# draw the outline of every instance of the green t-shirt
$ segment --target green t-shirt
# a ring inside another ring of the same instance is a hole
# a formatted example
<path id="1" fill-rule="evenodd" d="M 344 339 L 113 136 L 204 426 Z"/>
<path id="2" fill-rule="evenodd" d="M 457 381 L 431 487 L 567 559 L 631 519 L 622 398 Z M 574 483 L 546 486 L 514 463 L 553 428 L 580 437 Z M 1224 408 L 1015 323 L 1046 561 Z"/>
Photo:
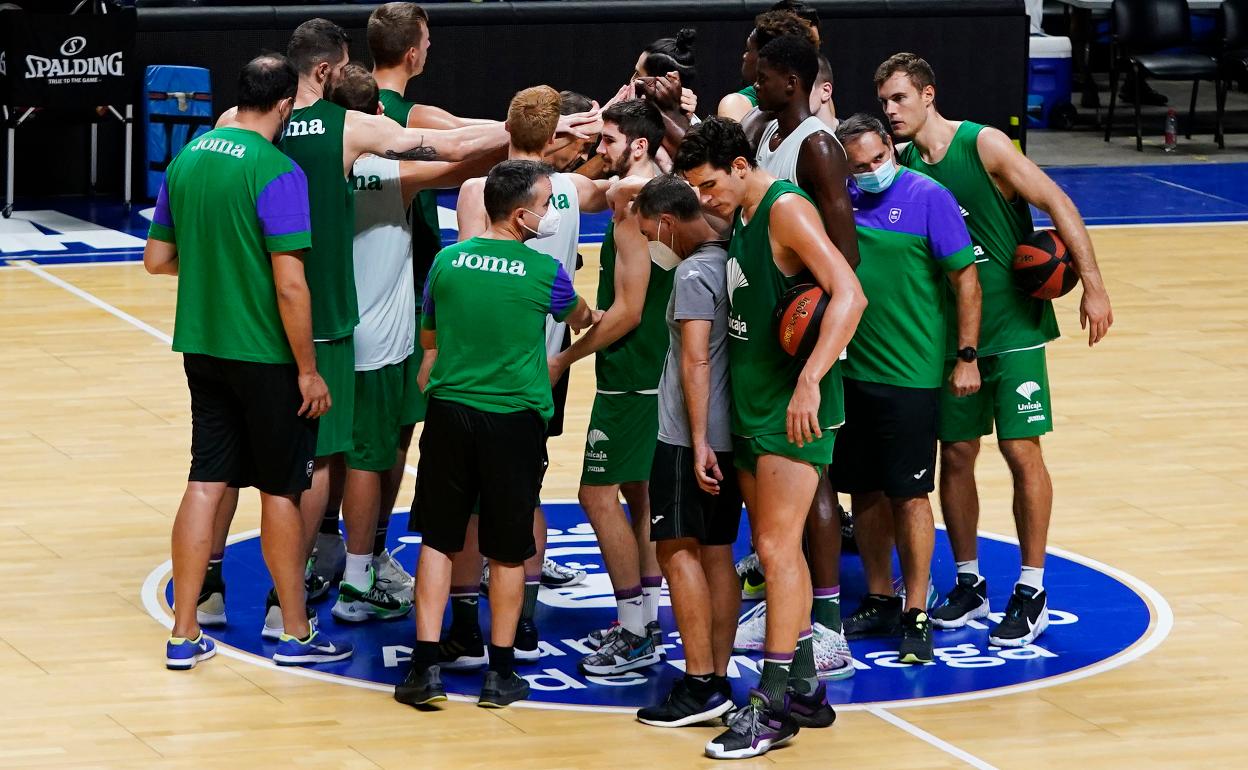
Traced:
<path id="1" fill-rule="evenodd" d="M 175 244 L 178 252 L 178 287 L 173 350 L 262 363 L 288 363 L 294 360 L 279 314 L 270 253 L 308 249 L 311 244 L 307 184 L 303 171 L 268 139 L 253 131 L 228 127 L 211 130 L 185 146 L 170 164 L 159 194 L 148 237 Z"/>
<path id="2" fill-rule="evenodd" d="M 750 102 L 752 107 L 758 107 L 758 100 L 756 88 L 752 85 L 750 85 L 738 91 L 737 93 L 746 97 Z"/>
<path id="3" fill-rule="evenodd" d="M 426 281 L 423 303 L 422 328 L 437 332 L 438 353 L 425 395 L 459 403 L 482 411 L 504 413 L 532 410 L 549 420 L 554 410 L 545 345 L 545 319 L 548 314 L 563 322 L 573 310 L 578 300 L 569 275 L 557 261 L 516 241 L 476 237 L 439 251 Z"/>
<path id="4" fill-rule="evenodd" d="M 311 295 L 313 335 L 316 340 L 337 340 L 351 335 L 359 320 L 353 263 L 354 213 L 354 189 L 343 168 L 345 109 L 324 98 L 309 106 L 296 109 L 281 142 L 281 149 L 299 165 L 307 176 L 312 227 L 312 247 L 305 260 L 305 271 Z"/>
<path id="5" fill-rule="evenodd" d="M 861 261 L 856 273 L 869 303 L 849 345 L 843 373 L 846 378 L 910 388 L 940 388 L 946 351 L 946 314 L 957 314 L 947 301 L 945 272 L 961 269 L 975 263 L 971 241 L 956 201 L 946 189 L 922 174 L 902 168 L 890 188 L 879 194 L 863 192 L 851 182 L 849 190 L 855 217 Z"/>
<path id="6" fill-rule="evenodd" d="M 779 179 L 771 185 L 750 221 L 743 224 L 740 209 L 735 214 L 726 270 L 729 302 L 729 357 L 734 435 L 748 438 L 786 433 L 786 412 L 805 362 L 786 353 L 780 346 L 774 310 L 786 291 L 796 285 L 814 281 L 807 272 L 787 277 L 776 267 L 769 237 L 771 205 L 784 194 L 795 194 L 811 200 L 800 188 Z M 824 429 L 836 427 L 844 422 L 844 401 L 840 366 L 838 361 L 820 382 L 821 399 L 818 424 Z"/>
<path id="7" fill-rule="evenodd" d="M 899 163 L 929 176 L 949 190 L 960 205 L 973 244 L 983 298 L 983 307 L 979 351 L 980 355 L 989 355 L 1041 345 L 1059 336 L 1058 326 L 1051 302 L 1032 298 L 1019 291 L 1014 282 L 1012 265 L 1014 252 L 1018 245 L 1034 231 L 1029 205 L 1020 195 L 1013 201 L 1006 201 L 983 165 L 977 147 L 977 137 L 985 126 L 964 120 L 958 128 L 945 156 L 936 164 L 925 163 L 913 142 L 899 154 Z M 951 357 L 956 351 L 956 320 L 951 313 L 946 351 Z"/>
<path id="8" fill-rule="evenodd" d="M 595 364 L 597 391 L 611 393 L 636 392 L 656 393 L 670 342 L 666 321 L 666 309 L 671 294 L 675 265 L 666 268 L 651 261 L 649 277 L 640 323 L 637 327 L 597 353 Z M 614 239 L 614 222 L 608 224 L 600 252 L 600 271 L 596 306 L 604 311 L 614 303 L 614 280 L 616 253 Z"/>
<path id="9" fill-rule="evenodd" d="M 441 248 L 441 234 L 437 208 L 437 195 L 435 190 L 422 190 L 416 196 L 411 214 L 414 272 L 418 297 L 422 294 L 424 281 L 434 257 Z M 409 113 L 416 103 L 405 100 L 402 94 L 389 89 L 381 89 L 378 94 L 384 114 L 406 128 Z"/>

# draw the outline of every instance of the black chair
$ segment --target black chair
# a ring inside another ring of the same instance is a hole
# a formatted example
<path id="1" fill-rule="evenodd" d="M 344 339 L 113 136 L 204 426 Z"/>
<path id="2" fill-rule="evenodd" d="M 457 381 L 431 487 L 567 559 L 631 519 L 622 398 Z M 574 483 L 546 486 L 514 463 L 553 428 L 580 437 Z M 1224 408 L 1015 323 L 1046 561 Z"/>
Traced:
<path id="1" fill-rule="evenodd" d="M 1218 56 L 1220 74 L 1217 82 L 1219 103 L 1219 109 L 1224 111 L 1226 98 L 1234 79 L 1248 80 L 1248 0 L 1224 0 L 1221 7 L 1220 24 L 1222 35 L 1222 46 Z"/>
<path id="2" fill-rule="evenodd" d="M 1211 56 L 1200 53 L 1157 53 L 1162 50 L 1191 44 L 1189 10 L 1187 0 L 1114 0 L 1111 13 L 1112 40 L 1111 45 L 1111 92 L 1104 139 L 1108 142 L 1111 134 L 1114 111 L 1118 95 L 1119 75 L 1124 62 L 1133 68 L 1135 96 L 1134 103 L 1136 150 L 1143 151 L 1140 108 L 1140 89 L 1144 76 L 1157 80 L 1189 81 L 1193 83 L 1186 136 L 1190 138 L 1200 80 L 1212 80 L 1217 88 L 1219 76 L 1218 62 Z M 1219 100 L 1217 111 L 1215 137 L 1219 147 L 1223 147 L 1222 126 L 1222 104 Z"/>

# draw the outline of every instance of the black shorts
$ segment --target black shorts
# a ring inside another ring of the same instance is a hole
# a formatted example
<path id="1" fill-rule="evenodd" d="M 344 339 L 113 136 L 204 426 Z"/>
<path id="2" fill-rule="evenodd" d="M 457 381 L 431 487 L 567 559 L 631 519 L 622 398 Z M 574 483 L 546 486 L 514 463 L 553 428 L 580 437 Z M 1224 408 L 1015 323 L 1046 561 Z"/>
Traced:
<path id="1" fill-rule="evenodd" d="M 570 378 L 570 366 L 564 373 L 559 381 L 553 386 L 552 393 L 554 404 L 554 413 L 548 422 L 545 435 L 549 437 L 556 437 L 562 435 L 564 430 L 565 410 Z M 571 331 L 565 326 L 564 338 L 561 349 L 567 350 L 571 343 Z"/>
<path id="2" fill-rule="evenodd" d="M 861 381 L 844 378 L 845 421 L 837 436 L 831 473 L 833 485 L 840 492 L 859 494 L 881 491 L 889 498 L 900 499 L 926 495 L 933 491 L 936 459 L 936 440 L 939 411 L 940 389 L 909 388 Z"/>
<path id="3" fill-rule="evenodd" d="M 255 486 L 262 492 L 275 495 L 296 495 L 310 487 L 317 439 L 318 421 L 297 415 L 302 402 L 295 364 L 270 364 L 223 359 L 205 355 L 184 353 L 184 366 L 191 397 L 192 428 L 190 482 L 227 482 L 236 487 Z"/>
<path id="4" fill-rule="evenodd" d="M 698 486 L 693 466 L 693 452 L 692 448 L 667 444 L 660 440 L 656 445 L 649 484 L 649 494 L 651 513 L 650 539 L 654 542 L 685 538 L 695 539 L 702 545 L 731 545 L 737 540 L 742 510 L 742 499 L 731 452 L 715 452 L 723 477 L 718 495 L 707 494 Z"/>
<path id="5" fill-rule="evenodd" d="M 492 413 L 431 397 L 421 437 L 415 499 L 412 508 L 412 530 L 422 532 L 422 544 L 445 554 L 456 553 L 463 549 L 466 527 L 479 501 L 479 549 L 485 557 L 508 563 L 520 563 L 537 553 L 532 531 L 534 507 L 539 495 L 543 466 L 545 425 L 537 412 Z"/>

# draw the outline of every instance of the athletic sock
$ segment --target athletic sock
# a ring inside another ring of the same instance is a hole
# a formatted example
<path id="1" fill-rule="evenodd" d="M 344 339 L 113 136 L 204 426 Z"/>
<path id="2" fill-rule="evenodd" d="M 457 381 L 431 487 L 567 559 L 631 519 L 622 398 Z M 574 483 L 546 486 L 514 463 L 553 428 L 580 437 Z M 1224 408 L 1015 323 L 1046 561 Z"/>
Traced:
<path id="1" fill-rule="evenodd" d="M 354 554 L 347 552 L 346 557 L 343 581 L 357 588 L 364 590 L 370 587 L 371 583 L 369 572 L 372 562 L 372 554 Z"/>
<path id="2" fill-rule="evenodd" d="M 697 675 L 692 675 L 686 674 L 685 679 L 690 692 L 700 700 L 705 700 L 716 693 L 718 685 L 716 678 L 713 674 Z"/>
<path id="3" fill-rule="evenodd" d="M 452 613 L 452 619 L 451 628 L 453 633 L 461 633 L 468 631 L 479 630 L 479 616 L 478 612 L 479 600 L 479 587 L 475 585 L 467 586 L 452 586 L 450 590 L 450 598 Z"/>
<path id="4" fill-rule="evenodd" d="M 434 642 L 417 640 L 414 646 L 411 659 L 411 664 L 412 670 L 418 673 L 423 673 L 438 662 L 439 654 L 439 643 L 435 641 Z"/>
<path id="5" fill-rule="evenodd" d="M 956 570 L 958 574 L 974 574 L 977 578 L 981 577 L 978 558 L 966 561 L 960 561 L 956 562 Z"/>
<path id="6" fill-rule="evenodd" d="M 489 659 L 488 670 L 499 673 L 504 678 L 508 678 L 512 675 L 514 667 L 514 647 L 509 645 L 505 647 L 496 646 L 492 643 L 488 645 L 488 653 Z"/>
<path id="7" fill-rule="evenodd" d="M 339 508 L 326 509 L 319 528 L 319 534 L 336 535 L 340 534 L 339 529 Z"/>
<path id="8" fill-rule="evenodd" d="M 383 514 L 379 516 L 378 523 L 375 533 L 372 554 L 379 557 L 385 549 L 388 535 L 388 528 L 391 517 L 387 514 Z"/>
<path id="9" fill-rule="evenodd" d="M 840 632 L 842 625 L 840 602 L 840 587 L 836 586 L 814 589 L 813 617 L 816 622 L 833 631 Z"/>
<path id="10" fill-rule="evenodd" d="M 224 551 L 219 553 L 214 553 L 210 555 L 209 564 L 210 567 L 214 565 L 214 564 L 218 565 L 222 563 L 224 556 Z"/>
<path id="11" fill-rule="evenodd" d="M 795 653 L 792 660 L 787 685 L 803 695 L 808 695 L 814 692 L 818 685 L 817 673 L 813 650 L 813 638 L 811 630 L 807 628 L 800 633 Z"/>
<path id="12" fill-rule="evenodd" d="M 618 621 L 623 628 L 638 637 L 646 636 L 643 590 L 641 584 L 621 590 L 615 591 Z"/>
<path id="13" fill-rule="evenodd" d="M 762 669 L 758 689 L 762 693 L 768 698 L 772 707 L 776 709 L 783 708 L 783 701 L 790 674 L 790 668 L 793 661 L 792 653 L 779 654 L 781 653 L 764 652 Z"/>
<path id="14" fill-rule="evenodd" d="M 525 579 L 523 599 L 520 618 L 522 620 L 532 620 L 534 616 L 540 585 L 541 574 L 539 573 L 535 575 L 526 575 Z"/>
<path id="15" fill-rule="evenodd" d="M 1021 569 L 1020 576 L 1016 584 L 1032 587 L 1038 592 L 1043 589 L 1043 584 L 1044 568 L 1040 567 L 1031 567 L 1023 565 Z"/>
<path id="16" fill-rule="evenodd" d="M 662 576 L 642 576 L 641 581 L 643 600 L 643 609 L 645 624 L 658 621 L 658 610 L 661 592 Z"/>

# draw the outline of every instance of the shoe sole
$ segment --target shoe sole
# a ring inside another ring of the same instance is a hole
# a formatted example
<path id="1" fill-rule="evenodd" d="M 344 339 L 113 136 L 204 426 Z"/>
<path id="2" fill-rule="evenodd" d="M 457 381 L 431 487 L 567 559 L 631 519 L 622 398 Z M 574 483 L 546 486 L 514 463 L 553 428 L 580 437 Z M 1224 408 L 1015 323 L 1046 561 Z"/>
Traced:
<path id="1" fill-rule="evenodd" d="M 201 626 L 223 626 L 227 624 L 227 617 L 225 613 L 210 613 L 197 610 L 197 623 Z"/>
<path id="2" fill-rule="evenodd" d="M 346 608 L 340 603 L 336 603 L 331 610 L 331 614 L 339 620 L 350 623 L 362 623 L 372 620 L 393 620 L 405 617 L 411 612 L 411 606 L 401 610 L 390 611 L 371 609 L 357 609 L 353 603 Z"/>
<path id="3" fill-rule="evenodd" d="M 586 575 L 573 578 L 565 582 L 561 582 L 553 580 L 549 580 L 543 576 L 540 582 L 542 586 L 550 588 L 558 588 L 579 585 L 585 581 Z"/>
<path id="4" fill-rule="evenodd" d="M 1023 647 L 1035 641 L 1047 628 L 1049 624 L 1047 616 L 1047 605 L 1036 626 L 1025 636 L 1014 639 L 1004 639 L 990 635 L 988 640 L 991 645 L 1003 647 Z"/>
<path id="5" fill-rule="evenodd" d="M 718 750 L 708 744 L 705 750 L 705 755 L 711 758 L 729 760 L 750 758 L 762 755 L 773 749 L 781 747 L 790 741 L 793 736 L 789 736 L 775 741 L 764 741 L 757 747 L 750 747 L 729 751 Z"/>
<path id="6" fill-rule="evenodd" d="M 594 676 L 607 676 L 625 673 L 654 665 L 662 662 L 662 655 L 657 652 L 620 664 L 607 667 L 599 667 L 593 670 L 582 662 L 578 666 L 582 673 Z"/>
<path id="7" fill-rule="evenodd" d="M 816 674 L 818 679 L 826 681 L 838 681 L 850 678 L 854 675 L 856 668 L 850 664 L 841 669 L 832 669 L 825 671 L 821 670 L 817 670 Z"/>
<path id="8" fill-rule="evenodd" d="M 906 664 L 914 664 L 918 665 L 930 663 L 934 660 L 931 656 L 924 658 L 912 653 L 909 653 L 898 657 L 899 662 Z"/>
<path id="9" fill-rule="evenodd" d="M 743 600 L 758 600 L 766 598 L 766 589 L 765 584 L 756 588 L 747 586 L 743 586 L 741 593 Z"/>
<path id="10" fill-rule="evenodd" d="M 216 655 L 216 649 L 214 648 L 205 653 L 201 653 L 190 659 L 180 659 L 166 658 L 166 668 L 170 670 L 188 670 L 192 669 L 200 662 L 210 659 Z"/>
<path id="11" fill-rule="evenodd" d="M 451 661 L 443 662 L 439 661 L 438 665 L 441 669 L 450 670 L 466 670 L 479 668 L 488 664 L 488 653 L 481 656 L 461 656 Z"/>
<path id="12" fill-rule="evenodd" d="M 986 599 L 980 606 L 959 617 L 947 620 L 939 618 L 934 615 L 928 615 L 933 626 L 945 629 L 954 629 L 964 627 L 969 621 L 987 617 L 990 612 L 990 607 L 989 603 Z"/>
<path id="13" fill-rule="evenodd" d="M 665 728 L 677 728 L 706 722 L 720 717 L 733 708 L 733 703 L 728 700 L 711 709 L 687 716 L 677 720 L 667 722 L 645 719 L 638 716 L 637 721 L 646 725 Z"/>
<path id="14" fill-rule="evenodd" d="M 504 698 L 500 696 L 488 696 L 482 695 L 479 700 L 477 705 L 481 708 L 492 709 L 502 709 L 516 702 L 527 699 L 530 693 L 526 691 L 522 694 L 514 697 Z"/>
<path id="15" fill-rule="evenodd" d="M 411 698 L 404 695 L 397 688 L 394 697 L 397 702 L 414 707 L 428 706 L 433 704 L 448 701 L 446 693 L 437 693 L 421 698 Z"/>
<path id="16" fill-rule="evenodd" d="M 540 660 L 540 650 L 537 648 L 526 650 L 518 648 L 514 648 L 514 659 L 518 662 L 530 663 Z"/>
<path id="17" fill-rule="evenodd" d="M 329 654 L 310 654 L 294 656 L 275 654 L 272 659 L 278 666 L 297 666 L 336 662 L 350 658 L 353 654 L 353 650 L 341 653 Z"/>
<path id="18" fill-rule="evenodd" d="M 271 627 L 263 624 L 260 636 L 265 640 L 277 642 L 281 640 L 281 637 L 284 633 L 284 627 Z M 318 620 L 314 617 L 309 619 L 309 625 L 312 630 L 318 630 Z"/>

